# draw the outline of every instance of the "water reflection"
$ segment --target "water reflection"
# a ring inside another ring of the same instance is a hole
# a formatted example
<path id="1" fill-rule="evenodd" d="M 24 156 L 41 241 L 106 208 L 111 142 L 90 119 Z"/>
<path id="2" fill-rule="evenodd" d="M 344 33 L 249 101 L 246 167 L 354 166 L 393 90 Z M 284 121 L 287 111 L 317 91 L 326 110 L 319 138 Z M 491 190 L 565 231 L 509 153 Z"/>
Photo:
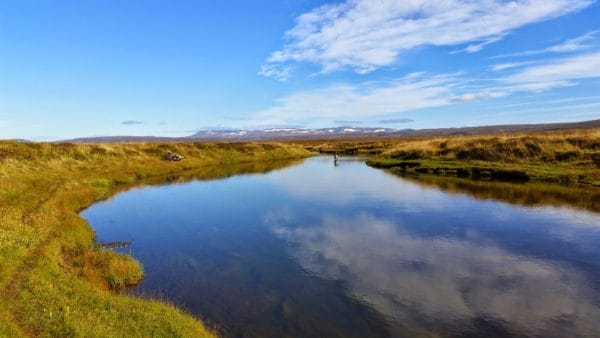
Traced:
<path id="1" fill-rule="evenodd" d="M 351 218 L 345 218 L 329 215 L 317 226 L 291 228 L 284 223 L 289 216 L 283 217 L 272 229 L 277 235 L 295 244 L 293 254 L 306 270 L 323 278 L 344 280 L 349 283 L 351 292 L 362 297 L 394 321 L 397 333 L 429 333 L 433 330 L 446 335 L 461 335 L 476 332 L 478 322 L 483 321 L 498 333 L 564 337 L 571 335 L 592 335 L 600 331 L 600 310 L 594 302 L 598 300 L 598 294 L 588 286 L 586 278 L 573 269 L 546 261 L 515 255 L 494 245 L 482 245 L 474 241 L 445 238 L 422 238 L 407 232 L 397 223 L 364 214 Z"/>
<path id="2" fill-rule="evenodd" d="M 209 180 L 224 179 L 232 176 L 236 176 L 258 174 L 264 174 L 301 164 L 303 159 L 289 159 L 287 160 L 280 160 L 257 162 L 214 164 L 207 164 L 204 168 L 190 170 L 162 176 L 140 177 L 135 182 L 129 183 L 121 183 L 117 185 L 115 191 L 116 193 L 107 198 L 110 200 L 119 193 L 151 186 L 159 186 L 177 184 L 182 184 L 196 180 Z"/>
<path id="3" fill-rule="evenodd" d="M 254 174 L 263 174 L 301 164 L 304 161 L 301 159 L 292 159 L 288 160 L 282 160 L 258 162 L 234 163 L 228 163 L 216 165 L 208 163 L 205 167 L 175 174 L 154 177 L 145 179 L 135 185 L 149 185 L 178 184 L 189 182 L 195 180 L 202 180 L 223 179 L 227 177 Z"/>
<path id="4" fill-rule="evenodd" d="M 444 198 L 442 194 L 428 193 L 429 200 L 425 201 L 421 198 L 414 199 L 432 189 L 416 184 L 402 184 L 395 176 L 380 170 L 376 170 L 366 166 L 363 159 L 341 157 L 337 167 L 330 165 L 330 159 L 326 157 L 309 159 L 300 167 L 264 177 L 270 183 L 285 189 L 287 193 L 299 198 L 313 200 L 329 204 L 344 205 L 354 204 L 357 200 L 366 198 L 375 200 L 388 202 L 392 201 L 403 207 L 418 208 L 423 210 L 439 208 Z"/>
<path id="5" fill-rule="evenodd" d="M 493 199 L 526 206 L 548 206 L 577 208 L 600 212 L 600 187 L 578 187 L 553 184 L 531 183 L 514 183 L 487 181 L 481 181 L 448 177 L 442 177 L 423 175 L 417 177 L 412 175 L 401 175 L 403 179 L 413 182 L 421 186 L 439 189 L 455 194 L 467 194 L 478 199 Z"/>

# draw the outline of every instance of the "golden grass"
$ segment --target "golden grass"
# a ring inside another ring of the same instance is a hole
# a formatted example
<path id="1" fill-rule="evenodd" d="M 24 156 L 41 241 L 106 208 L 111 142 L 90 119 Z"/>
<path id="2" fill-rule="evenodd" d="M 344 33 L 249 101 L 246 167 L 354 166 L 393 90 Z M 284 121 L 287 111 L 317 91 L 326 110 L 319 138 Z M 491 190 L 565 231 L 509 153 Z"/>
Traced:
<path id="1" fill-rule="evenodd" d="M 435 174 L 463 175 L 472 176 L 476 173 L 500 173 L 525 177 L 532 180 L 589 184 L 596 185 L 600 184 L 600 129 L 579 130 L 519 134 L 464 136 L 396 139 L 364 141 L 310 142 L 305 144 L 309 150 L 331 153 L 375 155 L 368 163 L 378 167 L 399 167 L 405 171 Z"/>
<path id="2" fill-rule="evenodd" d="M 215 167 L 230 168 L 232 164 L 247 162 L 256 163 L 280 159 L 306 157 L 308 153 L 300 146 L 269 143 L 265 144 L 217 143 L 89 145 L 72 144 L 0 142 L 0 336 L 96 336 L 100 337 L 121 336 L 143 337 L 154 336 L 180 336 L 207 337 L 215 335 L 199 321 L 166 303 L 118 295 L 111 291 L 138 282 L 144 273 L 138 262 L 128 256 L 101 249 L 94 245 L 94 232 L 77 213 L 94 202 L 107 197 L 116 191 L 156 177 L 175 177 L 183 173 L 206 168 L 208 176 L 215 174 Z M 181 162 L 162 161 L 159 157 L 169 149 L 187 157 Z M 224 175 L 233 172 L 229 168 Z"/>
<path id="3" fill-rule="evenodd" d="M 410 140 L 396 145 L 385 151 L 382 155 L 393 158 L 423 158 L 442 157 L 448 159 L 518 162 L 522 160 L 551 162 L 600 161 L 600 129 L 510 135 L 476 136 L 467 136 Z"/>
<path id="4" fill-rule="evenodd" d="M 132 257 L 127 255 L 121 255 L 109 250 L 94 250 L 83 253 L 82 261 L 83 273 L 86 279 L 91 281 L 96 285 L 100 285 L 107 290 L 119 290 L 138 283 L 143 279 L 143 270 L 139 262 Z"/>

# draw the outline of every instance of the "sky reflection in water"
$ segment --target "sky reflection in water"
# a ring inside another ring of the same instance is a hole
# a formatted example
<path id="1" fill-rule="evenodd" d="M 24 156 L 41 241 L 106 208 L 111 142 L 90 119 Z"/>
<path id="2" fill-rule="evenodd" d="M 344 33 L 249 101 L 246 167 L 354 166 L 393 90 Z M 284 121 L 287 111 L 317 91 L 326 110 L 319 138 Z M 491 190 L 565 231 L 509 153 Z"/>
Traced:
<path id="1" fill-rule="evenodd" d="M 103 241 L 133 241 L 132 247 L 121 250 L 132 253 L 144 263 L 147 278 L 134 292 L 166 297 L 216 325 L 223 334 L 230 336 L 395 336 L 427 334 L 491 336 L 495 335 L 594 336 L 600 333 L 600 273 L 600 217 L 587 202 L 580 205 L 566 198 L 546 203 L 531 197 L 538 189 L 543 197 L 545 187 L 524 185 L 480 186 L 473 188 L 457 187 L 447 181 L 431 182 L 400 178 L 365 166 L 361 160 L 345 159 L 335 168 L 330 158 L 312 158 L 300 165 L 262 175 L 247 175 L 212 181 L 195 181 L 186 184 L 136 189 L 95 205 L 83 213 Z M 527 189 L 527 204 L 515 196 L 523 196 L 519 190 Z M 505 197 L 510 188 L 515 200 Z M 562 191 L 555 196 L 568 196 Z"/>

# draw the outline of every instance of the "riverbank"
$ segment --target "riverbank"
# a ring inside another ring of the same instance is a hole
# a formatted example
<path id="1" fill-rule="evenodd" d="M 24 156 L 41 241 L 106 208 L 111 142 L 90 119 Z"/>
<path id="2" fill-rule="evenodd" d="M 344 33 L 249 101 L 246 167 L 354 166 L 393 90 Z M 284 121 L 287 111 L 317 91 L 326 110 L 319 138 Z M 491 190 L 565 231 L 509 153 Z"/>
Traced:
<path id="1" fill-rule="evenodd" d="M 259 163 L 267 161 L 306 157 L 311 155 L 299 145 L 239 143 L 123 144 L 102 145 L 0 142 L 0 336 L 83 336 L 91 334 L 98 336 L 184 336 L 209 337 L 215 335 L 201 321 L 166 303 L 120 295 L 116 291 L 143 279 L 143 268 L 130 256 L 117 254 L 94 244 L 94 232 L 77 213 L 96 201 L 107 198 L 116 192 L 157 177 L 170 177 L 176 180 L 179 175 L 208 168 L 205 176 L 210 176 L 218 168 L 243 163 Z M 166 151 L 172 151 L 185 156 L 185 160 L 178 162 L 160 160 Z"/>
<path id="2" fill-rule="evenodd" d="M 400 173 L 420 175 L 424 174 L 489 180 L 524 181 L 600 186 L 600 129 L 501 135 L 463 136 L 344 142 L 317 142 L 306 144 L 308 149 L 324 153 L 363 154 L 373 156 L 366 162 L 370 166 L 389 169 Z"/>

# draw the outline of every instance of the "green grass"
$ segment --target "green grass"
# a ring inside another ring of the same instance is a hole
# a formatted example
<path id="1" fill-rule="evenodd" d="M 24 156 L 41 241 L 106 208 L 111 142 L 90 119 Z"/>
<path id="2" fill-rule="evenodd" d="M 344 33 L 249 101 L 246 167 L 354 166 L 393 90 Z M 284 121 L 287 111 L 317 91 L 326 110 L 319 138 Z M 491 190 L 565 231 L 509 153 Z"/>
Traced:
<path id="1" fill-rule="evenodd" d="M 100 337 L 123 336 L 141 337 L 156 336 L 208 337 L 215 335 L 201 321 L 167 303 L 119 295 L 118 290 L 140 281 L 143 276 L 143 268 L 131 257 L 94 246 L 95 233 L 77 213 L 97 200 L 107 198 L 117 191 L 142 183 L 186 180 L 190 177 L 211 177 L 228 176 L 239 171 L 238 164 L 245 163 L 241 172 L 265 169 L 265 163 L 275 160 L 305 157 L 310 154 L 300 146 L 276 144 L 213 143 L 90 145 L 0 142 L 0 336 L 18 337 L 23 336 L 96 336 Z M 180 162 L 163 161 L 159 157 L 168 150 L 182 154 L 187 158 Z"/>

